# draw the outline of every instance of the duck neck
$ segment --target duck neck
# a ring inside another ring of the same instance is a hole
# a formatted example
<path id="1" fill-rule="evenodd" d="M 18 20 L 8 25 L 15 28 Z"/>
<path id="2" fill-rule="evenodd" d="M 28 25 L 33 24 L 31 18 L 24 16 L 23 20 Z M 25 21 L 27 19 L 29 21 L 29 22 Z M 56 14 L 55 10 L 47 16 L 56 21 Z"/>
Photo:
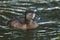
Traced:
<path id="1" fill-rule="evenodd" d="M 28 24 L 29 24 L 30 20 L 26 19 L 25 23 Z"/>
<path id="2" fill-rule="evenodd" d="M 26 24 L 30 24 L 32 20 L 30 20 L 26 19 Z"/>

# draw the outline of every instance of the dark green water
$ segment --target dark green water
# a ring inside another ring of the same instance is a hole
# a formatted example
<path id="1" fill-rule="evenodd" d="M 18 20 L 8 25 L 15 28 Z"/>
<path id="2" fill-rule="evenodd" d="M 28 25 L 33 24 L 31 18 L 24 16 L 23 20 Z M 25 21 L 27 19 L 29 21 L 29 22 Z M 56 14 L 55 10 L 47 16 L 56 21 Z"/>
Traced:
<path id="1" fill-rule="evenodd" d="M 24 5 L 22 3 L 26 3 L 26 2 L 6 2 L 5 4 L 4 2 L 0 2 L 0 40 L 54 40 L 55 38 L 56 40 L 60 40 L 60 2 L 50 2 L 50 3 L 34 3 L 34 2 L 27 2 L 28 4 L 31 4 L 31 5 L 28 5 L 26 4 L 26 5 Z M 4 24 L 7 21 L 14 18 L 14 17 L 17 17 L 17 16 L 22 16 L 23 13 L 24 13 L 25 10 L 28 8 L 34 9 L 33 10 L 37 10 L 37 12 L 36 12 L 37 15 L 40 15 L 41 18 L 41 20 L 39 21 L 40 23 L 39 27 L 37 29 L 30 31 L 29 32 L 23 31 L 23 30 L 15 30 L 15 29 L 11 29 L 11 28 L 9 28 L 7 25 Z M 48 22 L 48 21 L 51 21 L 55 23 L 48 23 L 46 24 L 47 23 L 43 24 L 41 22 Z M 55 22 L 54 21 L 55 21 Z"/>

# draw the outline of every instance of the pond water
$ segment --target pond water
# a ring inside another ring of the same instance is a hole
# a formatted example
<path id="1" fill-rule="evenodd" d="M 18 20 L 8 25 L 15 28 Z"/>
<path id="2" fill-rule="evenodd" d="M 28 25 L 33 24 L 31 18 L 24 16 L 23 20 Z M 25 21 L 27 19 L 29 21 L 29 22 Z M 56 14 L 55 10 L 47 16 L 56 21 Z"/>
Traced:
<path id="1" fill-rule="evenodd" d="M 59 6 L 60 2 L 59 1 L 57 2 L 43 3 L 39 3 L 29 2 L 31 3 L 27 2 L 29 3 L 19 2 L 11 2 L 7 1 L 9 2 L 4 2 L 0 1 L 0 40 L 60 40 L 60 4 Z M 9 20 L 15 18 L 13 17 L 23 16 L 24 11 L 29 8 L 30 8 L 33 10 L 37 10 L 36 13 L 36 14 L 40 16 L 41 19 L 37 22 L 40 22 L 37 24 L 40 24 L 38 28 L 30 31 L 28 32 L 26 31 L 13 29 L 8 27 L 5 23 Z"/>

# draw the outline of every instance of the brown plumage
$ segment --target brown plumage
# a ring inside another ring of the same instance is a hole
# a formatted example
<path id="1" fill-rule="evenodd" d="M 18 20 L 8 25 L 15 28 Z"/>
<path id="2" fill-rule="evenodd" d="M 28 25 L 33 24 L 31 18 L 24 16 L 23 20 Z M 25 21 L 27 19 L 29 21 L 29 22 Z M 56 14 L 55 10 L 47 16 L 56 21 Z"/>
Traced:
<path id="1" fill-rule="evenodd" d="M 12 27 L 12 28 L 25 30 L 34 29 L 38 27 L 38 24 L 34 21 L 32 19 L 33 13 L 31 12 L 29 12 L 25 14 L 25 17 L 21 17 L 16 19 L 11 20 L 8 22 L 8 26 Z"/>

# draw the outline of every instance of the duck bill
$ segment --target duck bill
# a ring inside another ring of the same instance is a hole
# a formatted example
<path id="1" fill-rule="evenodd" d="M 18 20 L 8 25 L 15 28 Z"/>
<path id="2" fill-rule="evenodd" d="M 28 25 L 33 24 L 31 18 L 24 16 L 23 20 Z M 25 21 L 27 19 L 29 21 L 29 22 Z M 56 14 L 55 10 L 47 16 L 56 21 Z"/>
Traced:
<path id="1" fill-rule="evenodd" d="M 33 14 L 32 19 L 34 19 L 36 15 L 37 14 Z"/>

